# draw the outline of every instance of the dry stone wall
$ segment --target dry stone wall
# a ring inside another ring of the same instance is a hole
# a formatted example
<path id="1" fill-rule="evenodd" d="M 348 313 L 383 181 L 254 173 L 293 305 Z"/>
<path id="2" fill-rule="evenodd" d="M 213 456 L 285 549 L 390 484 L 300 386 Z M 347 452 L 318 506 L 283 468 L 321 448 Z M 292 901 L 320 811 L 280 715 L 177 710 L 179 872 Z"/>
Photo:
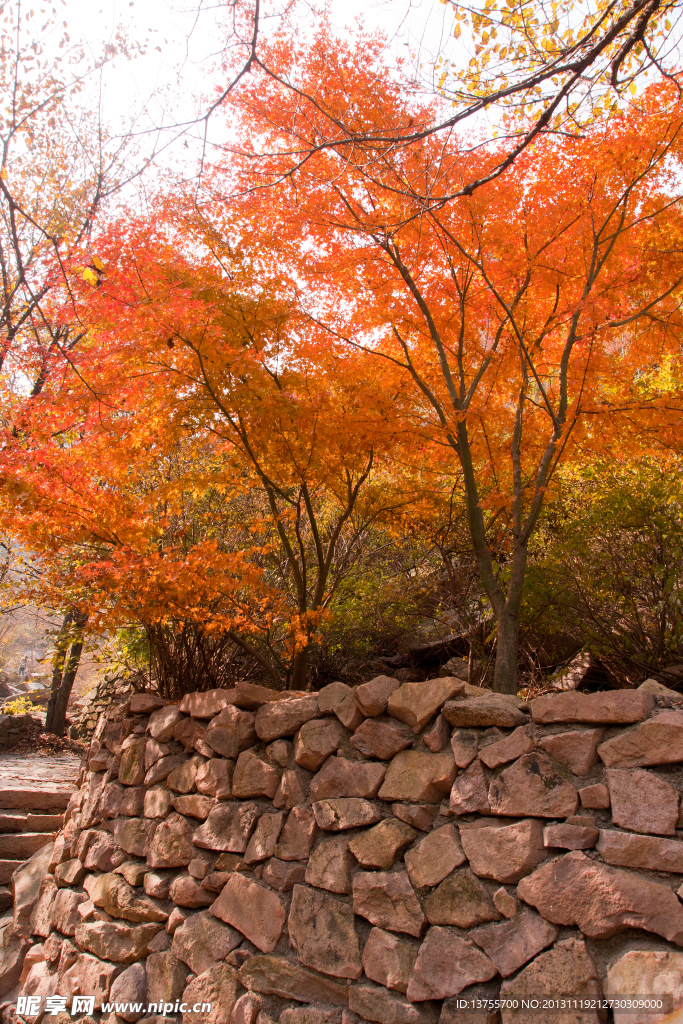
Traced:
<path id="1" fill-rule="evenodd" d="M 683 990 L 683 830 L 679 796 L 683 787 L 683 712 L 677 695 L 652 682 L 635 691 L 554 694 L 530 701 L 489 693 L 450 676 L 412 684 L 381 676 L 354 689 L 337 682 L 314 694 L 276 693 L 252 685 L 189 695 L 178 705 L 137 694 L 99 721 L 59 838 L 16 873 L 14 922 L 4 926 L 0 994 L 49 995 L 95 995 L 97 1013 L 105 1002 L 139 1002 L 145 1009 L 124 1014 L 125 1021 L 180 1016 L 179 1004 L 211 1003 L 211 1013 L 182 1013 L 183 1024 L 457 1024 L 538 1024 L 542 1016 L 504 1008 L 502 1013 L 461 1000 L 615 996 L 672 992 L 680 1003 Z M 551 1017 L 560 1024 L 596 1024 L 607 1015 L 587 1007 Z M 653 1024 L 659 1015 L 615 1014 L 616 1024 Z"/>

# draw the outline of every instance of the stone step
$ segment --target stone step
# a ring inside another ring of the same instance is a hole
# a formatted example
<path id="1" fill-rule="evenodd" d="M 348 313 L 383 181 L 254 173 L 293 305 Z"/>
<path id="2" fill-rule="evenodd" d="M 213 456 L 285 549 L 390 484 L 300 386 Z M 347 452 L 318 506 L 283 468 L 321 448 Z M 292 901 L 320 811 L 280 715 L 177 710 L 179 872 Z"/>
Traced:
<path id="1" fill-rule="evenodd" d="M 64 814 L 36 814 L 29 812 L 26 819 L 25 832 L 57 832 L 63 827 L 64 819 Z"/>
<path id="2" fill-rule="evenodd" d="M 53 787 L 28 787 L 12 785 L 5 786 L 0 783 L 0 807 L 10 809 L 56 812 L 66 809 L 73 789 L 71 786 Z"/>
<path id="3" fill-rule="evenodd" d="M 13 873 L 20 865 L 24 863 L 24 860 L 9 860 L 0 859 L 0 885 L 6 885 L 10 880 Z"/>
<path id="4" fill-rule="evenodd" d="M 21 832 L 25 830 L 27 822 L 28 815 L 17 811 L 7 810 L 0 810 L 0 834 Z"/>
<path id="5" fill-rule="evenodd" d="M 55 833 L 40 832 L 42 833 L 21 833 L 0 835 L 0 858 L 17 858 L 21 860 L 26 860 L 45 845 L 55 839 Z"/>

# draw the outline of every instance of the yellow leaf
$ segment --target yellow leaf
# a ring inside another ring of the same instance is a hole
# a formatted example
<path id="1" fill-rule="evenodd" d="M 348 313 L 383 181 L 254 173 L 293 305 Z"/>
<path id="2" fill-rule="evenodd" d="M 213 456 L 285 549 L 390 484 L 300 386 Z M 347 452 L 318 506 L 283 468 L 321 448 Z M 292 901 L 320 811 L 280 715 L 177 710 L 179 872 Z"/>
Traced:
<path id="1" fill-rule="evenodd" d="M 6 167 L 3 166 L 1 170 L 0 171 L 0 178 L 4 181 L 8 180 L 7 179 L 7 171 Z"/>
<path id="2" fill-rule="evenodd" d="M 636 86 L 635 82 L 632 82 L 629 87 L 629 91 L 632 95 L 636 93 Z"/>
<path id="3" fill-rule="evenodd" d="M 83 272 L 82 279 L 93 286 L 97 284 L 98 280 L 97 276 L 90 268 L 86 268 Z"/>
<path id="4" fill-rule="evenodd" d="M 105 268 L 103 263 L 99 257 L 93 255 L 92 262 L 96 269 L 103 272 Z"/>

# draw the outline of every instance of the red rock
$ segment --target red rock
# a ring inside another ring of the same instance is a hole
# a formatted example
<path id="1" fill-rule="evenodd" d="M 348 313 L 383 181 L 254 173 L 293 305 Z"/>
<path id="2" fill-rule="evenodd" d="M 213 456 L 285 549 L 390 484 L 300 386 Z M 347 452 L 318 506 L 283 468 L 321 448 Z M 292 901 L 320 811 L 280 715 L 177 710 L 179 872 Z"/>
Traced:
<path id="1" fill-rule="evenodd" d="M 313 804 L 313 810 L 316 822 L 321 829 L 331 831 L 338 831 L 371 825 L 380 820 L 381 815 L 377 808 L 367 800 L 356 798 L 338 798 L 318 801 Z"/>
<path id="2" fill-rule="evenodd" d="M 139 786 L 145 778 L 145 768 L 144 759 L 146 738 L 137 736 L 129 736 L 124 742 L 124 748 L 120 759 L 118 779 L 121 784 L 129 786 Z"/>
<path id="3" fill-rule="evenodd" d="M 192 840 L 194 829 L 194 823 L 174 812 L 163 822 L 158 826 L 154 834 L 147 859 L 150 868 L 165 868 L 185 866 L 191 861 L 194 854 Z"/>
<path id="4" fill-rule="evenodd" d="M 453 825 L 447 824 L 428 835 L 415 847 L 407 852 L 404 857 L 409 876 L 415 887 L 436 886 L 457 867 L 463 864 L 466 858 L 462 848 L 457 830 Z"/>
<path id="5" fill-rule="evenodd" d="M 621 866 L 632 867 L 656 871 L 683 873 L 683 843 L 679 840 L 632 834 L 610 830 L 600 830 L 600 837 L 596 848 L 606 863 Z"/>
<path id="6" fill-rule="evenodd" d="M 573 937 L 556 943 L 553 949 L 541 954 L 514 978 L 503 982 L 500 993 L 500 999 L 518 1006 L 516 1010 L 504 1010 L 503 1024 L 538 1024 L 539 1018 L 538 1010 L 525 1011 L 520 1005 L 525 999 L 556 1000 L 559 994 L 570 994 L 576 999 L 595 1000 L 601 996 L 601 987 L 595 967 L 582 940 Z M 552 1016 L 558 1024 L 599 1024 L 600 1017 L 593 1009 Z"/>
<path id="7" fill-rule="evenodd" d="M 500 887 L 493 895 L 493 900 L 497 910 L 507 919 L 511 919 L 515 917 L 519 909 L 519 903 L 516 897 L 506 891 L 504 887 Z"/>
<path id="8" fill-rule="evenodd" d="M 329 755 L 335 752 L 339 746 L 345 734 L 345 730 L 338 720 L 328 718 L 326 719 L 312 719 L 302 725 L 295 738 L 294 755 L 297 764 L 311 771 L 317 771 Z"/>
<path id="9" fill-rule="evenodd" d="M 307 860 L 317 832 L 317 828 L 313 812 L 310 807 L 294 807 L 288 816 L 275 849 L 275 855 L 282 860 Z"/>
<path id="10" fill-rule="evenodd" d="M 188 871 L 190 875 L 200 881 L 213 871 L 218 856 L 212 852 L 204 850 L 197 850 L 188 866 Z"/>
<path id="11" fill-rule="evenodd" d="M 124 925 L 120 922 L 93 921 L 80 924 L 76 927 L 75 942 L 82 951 L 91 953 L 101 959 L 124 963 L 133 963 L 147 955 L 148 944 L 163 926 L 159 924 Z"/>
<path id="12" fill-rule="evenodd" d="M 469 767 L 455 778 L 450 794 L 449 807 L 452 814 L 459 815 L 476 812 L 481 813 L 489 813 L 489 794 L 487 781 L 480 760 L 478 759 L 471 763 Z"/>
<path id="13" fill-rule="evenodd" d="M 175 754 L 162 758 L 153 765 L 145 774 L 144 783 L 145 787 L 149 787 L 167 778 L 173 770 L 182 765 L 187 759 L 186 754 Z"/>
<path id="14" fill-rule="evenodd" d="M 606 809 L 610 807 L 610 798 L 608 788 L 602 784 L 595 784 L 583 788 L 579 790 L 579 796 L 583 807 L 590 809 Z"/>
<path id="15" fill-rule="evenodd" d="M 305 877 L 305 865 L 297 861 L 284 861 L 273 857 L 264 865 L 261 878 L 264 883 L 280 892 L 289 892 L 298 884 L 303 882 Z"/>
<path id="16" fill-rule="evenodd" d="M 318 692 L 318 701 L 319 709 L 321 714 L 329 714 L 333 713 L 336 706 L 350 694 L 354 694 L 354 690 L 349 686 L 339 681 L 336 681 L 322 688 Z"/>
<path id="17" fill-rule="evenodd" d="M 499 973 L 504 977 L 511 975 L 545 948 L 554 942 L 558 934 L 558 929 L 533 912 L 525 909 L 511 920 L 474 928 L 469 937 L 483 950 L 495 965 Z"/>
<path id="18" fill-rule="evenodd" d="M 143 1016 L 142 1010 L 137 1010 L 137 1005 L 142 1006 L 147 1004 L 147 980 L 145 968 L 142 964 L 132 964 L 115 979 L 111 987 L 110 996 L 111 1001 L 127 1004 L 127 1009 L 119 1011 L 118 1015 L 125 1021 L 132 1022 Z"/>
<path id="19" fill-rule="evenodd" d="M 121 802 L 125 791 L 123 786 L 116 783 L 109 783 L 102 786 L 98 807 L 100 815 L 104 818 L 113 818 L 117 817 L 120 811 Z"/>
<path id="20" fill-rule="evenodd" d="M 150 1003 L 173 1002 L 180 997 L 184 988 L 188 972 L 186 965 L 170 951 L 152 953 L 148 958 L 145 965 L 146 969 L 148 989 L 148 999 Z"/>
<path id="21" fill-rule="evenodd" d="M 387 710 L 391 716 L 409 725 L 415 733 L 420 732 L 430 720 L 452 696 L 464 690 L 464 683 L 460 680 L 450 677 L 433 679 L 423 682 L 414 683 L 410 682 L 404 683 L 389 696 Z"/>
<path id="22" fill-rule="evenodd" d="M 305 1002 L 319 1001 L 338 1006 L 346 1006 L 349 998 L 349 990 L 346 985 L 278 956 L 257 956 L 249 957 L 240 969 L 239 978 L 243 985 L 250 990 Z"/>
<path id="23" fill-rule="evenodd" d="M 615 1001 L 614 1014 L 614 1024 L 654 1024 L 661 1016 L 647 1009 L 641 1012 L 631 1009 L 629 1002 L 635 996 L 647 1001 L 655 994 L 660 997 L 666 995 L 671 995 L 674 1012 L 670 1022 L 680 1018 L 680 1010 L 683 1005 L 683 954 L 667 950 L 646 950 L 630 949 L 611 966 L 604 981 L 603 990 L 605 998 Z"/>
<path id="24" fill-rule="evenodd" d="M 353 746 L 368 757 L 373 757 L 383 760 L 389 760 L 400 751 L 412 745 L 414 738 L 412 730 L 406 725 L 387 717 L 367 719 L 358 727 L 350 741 Z"/>
<path id="25" fill-rule="evenodd" d="M 410 826 L 396 818 L 387 818 L 369 830 L 357 836 L 350 842 L 349 847 L 353 855 L 363 867 L 381 869 L 386 870 L 392 866 L 397 856 L 410 845 L 417 836 L 417 832 Z"/>
<path id="26" fill-rule="evenodd" d="M 287 768 L 293 756 L 294 750 L 294 744 L 289 740 L 279 739 L 274 741 L 266 747 L 266 754 L 273 765 L 283 768 Z"/>
<path id="27" fill-rule="evenodd" d="M 187 873 L 183 873 L 174 878 L 169 889 L 169 899 L 179 906 L 187 908 L 196 908 L 209 906 L 215 898 L 215 894 L 208 891 L 196 880 Z"/>
<path id="28" fill-rule="evenodd" d="M 182 744 L 186 752 L 193 750 L 197 741 L 205 738 L 206 727 L 190 717 L 179 721 L 174 728 L 173 737 L 176 741 Z"/>
<path id="29" fill-rule="evenodd" d="M 518 706 L 524 703 L 512 695 L 498 694 L 491 694 L 482 696 L 448 701 L 443 708 L 443 716 L 453 725 L 459 727 L 490 727 L 513 728 L 527 723 L 528 719 Z"/>
<path id="30" fill-rule="evenodd" d="M 274 854 L 277 841 L 281 831 L 284 820 L 284 813 L 263 814 L 259 819 L 245 852 L 244 858 L 245 864 L 251 864 L 268 859 Z"/>
<path id="31" fill-rule="evenodd" d="M 352 1012 L 360 1014 L 364 1021 L 395 1024 L 435 1024 L 436 1019 L 433 1007 L 422 1007 L 413 1005 L 408 999 L 389 991 L 383 987 L 366 984 L 351 986 L 349 993 L 349 1005 Z M 346 1021 L 351 1021 L 352 1017 L 347 1017 Z"/>
<path id="32" fill-rule="evenodd" d="M 163 743 L 153 738 L 151 738 L 146 741 L 144 763 L 146 771 L 164 756 L 168 756 L 173 753 L 181 753 L 180 745 L 173 743 Z"/>
<path id="33" fill-rule="evenodd" d="M 252 832 L 260 813 L 259 807 L 253 803 L 219 804 L 211 810 L 207 819 L 192 835 L 192 842 L 199 848 L 243 854 L 245 852 Z"/>
<path id="34" fill-rule="evenodd" d="M 594 765 L 598 763 L 597 747 L 601 740 L 604 730 L 599 728 L 586 730 L 575 730 L 543 737 L 539 740 L 538 745 L 551 756 L 562 763 L 568 765 L 573 773 L 578 776 L 587 774 Z"/>
<path id="35" fill-rule="evenodd" d="M 350 731 L 355 731 L 362 722 L 364 718 L 363 714 L 357 704 L 355 698 L 355 691 L 350 689 L 350 692 L 334 706 L 334 712 L 338 719 L 345 728 Z"/>
<path id="36" fill-rule="evenodd" d="M 198 770 L 205 762 L 204 758 L 195 754 L 190 758 L 185 760 L 184 763 L 170 772 L 166 780 L 167 787 L 177 792 L 186 794 L 192 792 L 196 787 L 196 778 Z"/>
<path id="37" fill-rule="evenodd" d="M 64 971 L 58 983 L 57 992 L 60 996 L 66 997 L 70 1005 L 75 995 L 95 996 L 95 1009 L 100 1010 L 103 1002 L 108 1000 L 111 986 L 120 968 L 114 964 L 104 962 L 92 956 L 85 954 L 77 955 L 75 962 L 68 969 Z"/>
<path id="38" fill-rule="evenodd" d="M 535 745 L 533 736 L 531 735 L 529 726 L 518 726 L 511 734 L 496 742 L 486 746 L 481 750 L 479 755 L 480 759 L 488 768 L 493 769 L 532 751 Z"/>
<path id="39" fill-rule="evenodd" d="M 256 715 L 255 727 L 258 738 L 267 743 L 284 736 L 291 736 L 306 722 L 318 716 L 319 712 L 317 693 L 312 693 L 301 697 L 268 703 L 260 708 Z"/>
<path id="40" fill-rule="evenodd" d="M 451 746 L 457 767 L 462 769 L 467 768 L 477 755 L 479 742 L 479 733 L 471 729 L 456 729 L 451 736 Z"/>
<path id="41" fill-rule="evenodd" d="M 419 949 L 419 944 L 414 941 L 378 928 L 373 928 L 365 945 L 362 958 L 364 971 L 368 978 L 393 990 L 406 994 Z"/>
<path id="42" fill-rule="evenodd" d="M 285 910 L 281 900 L 275 893 L 235 872 L 228 881 L 217 899 L 210 908 L 210 913 L 236 928 L 254 945 L 263 952 L 272 952 L 278 943 L 286 918 Z"/>
<path id="43" fill-rule="evenodd" d="M 458 994 L 469 985 L 490 980 L 498 972 L 489 958 L 469 940 L 462 938 L 453 928 L 431 927 L 422 944 L 408 989 L 408 998 L 415 1002 L 434 999 L 441 999 Z"/>
<path id="44" fill-rule="evenodd" d="M 302 885 L 295 885 L 288 921 L 288 931 L 291 945 L 295 951 L 300 962 L 306 966 L 336 977 L 358 979 L 363 971 L 352 907 L 321 891 Z"/>
<path id="45" fill-rule="evenodd" d="M 535 868 L 546 856 L 541 822 L 531 819 L 506 824 L 492 819 L 460 824 L 460 837 L 463 849 L 470 862 L 473 871 L 479 876 L 506 883 L 517 882 Z"/>
<path id="46" fill-rule="evenodd" d="M 662 779 L 650 772 L 639 769 L 608 769 L 606 774 L 610 793 L 612 812 L 612 820 L 614 824 L 638 833 L 673 835 L 677 827 L 679 808 L 679 797 L 677 791 Z"/>
<path id="47" fill-rule="evenodd" d="M 189 915 L 186 919 L 175 931 L 173 936 L 172 955 L 187 966 L 196 974 L 201 974 L 222 960 L 243 941 L 242 933 L 218 920 L 207 911 Z"/>
<path id="48" fill-rule="evenodd" d="M 146 715 L 153 711 L 165 706 L 167 702 L 162 698 L 154 694 L 143 694 L 133 694 L 130 699 L 129 708 L 131 714 L 135 714 Z"/>
<path id="49" fill-rule="evenodd" d="M 212 719 L 225 707 L 232 703 L 233 690 L 225 689 L 215 689 L 207 691 L 191 693 L 184 696 L 179 707 L 180 711 L 195 718 L 204 719 Z"/>
<path id="50" fill-rule="evenodd" d="M 394 816 L 416 828 L 427 833 L 431 830 L 434 820 L 439 812 L 439 805 L 414 804 L 392 803 L 391 809 Z"/>
<path id="51" fill-rule="evenodd" d="M 450 874 L 428 897 L 425 904 L 425 913 L 430 924 L 439 925 L 456 925 L 461 928 L 470 928 L 483 922 L 499 920 L 500 916 L 488 890 L 472 873 L 469 868 L 463 868 Z"/>
<path id="52" fill-rule="evenodd" d="M 139 896 L 124 878 L 114 872 L 95 875 L 89 875 L 84 882 L 84 887 L 94 905 L 101 908 L 109 915 L 135 923 L 152 922 L 166 922 L 168 914 L 157 906 L 148 897 Z"/>
<path id="53" fill-rule="evenodd" d="M 589 849 L 594 847 L 599 837 L 598 829 L 567 823 L 564 824 L 546 826 L 543 830 L 544 845 L 548 848 L 559 848 L 577 850 Z"/>
<path id="54" fill-rule="evenodd" d="M 578 804 L 578 794 L 575 788 L 557 773 L 547 755 L 540 752 L 534 752 L 523 756 L 491 782 L 489 789 L 489 803 L 493 813 L 514 816 L 566 817 L 574 813 Z"/>
<path id="55" fill-rule="evenodd" d="M 232 796 L 239 798 L 246 798 L 264 796 L 272 799 L 277 791 L 280 781 L 279 772 L 266 762 L 254 754 L 250 749 L 239 754 L 232 781 Z"/>
<path id="56" fill-rule="evenodd" d="M 353 879 L 353 906 L 356 913 L 370 921 L 373 925 L 419 937 L 426 920 L 407 875 L 403 870 L 398 872 L 357 872 Z"/>
<path id="57" fill-rule="evenodd" d="M 146 790 L 146 786 L 126 787 L 122 797 L 119 814 L 135 817 L 142 815 Z"/>
<path id="58" fill-rule="evenodd" d="M 217 964 L 190 981 L 182 994 L 182 1001 L 189 1009 L 182 1014 L 182 1024 L 226 1024 L 230 1021 L 237 998 L 239 987 L 236 971 L 228 964 Z M 195 1013 L 192 1008 L 196 1005 L 211 1006 L 211 1011 L 202 1010 Z"/>
<path id="59" fill-rule="evenodd" d="M 180 796 L 173 798 L 172 803 L 173 808 L 181 815 L 192 817 L 202 821 L 206 819 L 211 810 L 215 805 L 216 801 L 209 797 L 195 793 Z"/>
<path id="60" fill-rule="evenodd" d="M 262 1004 L 260 997 L 253 993 L 247 992 L 238 998 L 232 1013 L 231 1024 L 256 1024 L 257 1017 Z M 289 1012 L 285 1010 L 279 1020 L 285 1024 L 296 1024 L 296 1020 L 287 1021 L 285 1015 Z"/>
<path id="61" fill-rule="evenodd" d="M 210 722 L 204 735 L 204 740 L 214 750 L 225 757 L 236 759 L 239 753 L 253 746 L 256 741 L 255 716 L 249 712 L 228 705 L 217 715 Z"/>
<path id="62" fill-rule="evenodd" d="M 49 874 L 44 876 L 41 881 L 38 898 L 32 906 L 28 927 L 23 926 L 23 922 L 16 922 L 14 926 L 15 933 L 37 936 L 47 938 L 51 931 L 51 924 L 52 908 L 57 892 L 57 887 L 53 878 Z"/>
<path id="63" fill-rule="evenodd" d="M 86 901 L 86 896 L 68 889 L 61 889 L 57 893 L 52 904 L 51 917 L 51 924 L 58 931 L 65 935 L 74 936 L 77 925 L 81 923 L 77 911 L 78 907 Z"/>
<path id="64" fill-rule="evenodd" d="M 310 793 L 310 787 L 307 777 L 300 770 L 288 770 L 283 772 L 278 789 L 273 799 L 273 803 L 276 808 L 289 810 L 306 802 Z"/>
<path id="65" fill-rule="evenodd" d="M 434 754 L 443 751 L 447 746 L 449 742 L 451 734 L 451 730 L 449 725 L 445 718 L 440 714 L 430 729 L 424 733 L 424 739 L 427 746 Z"/>
<path id="66" fill-rule="evenodd" d="M 587 694 L 567 691 L 536 698 L 531 701 L 531 710 L 534 721 L 541 723 L 565 722 L 570 723 L 586 722 L 608 724 L 621 724 L 639 722 L 648 717 L 654 707 L 654 696 L 642 690 L 614 690 Z"/>
<path id="67" fill-rule="evenodd" d="M 386 766 L 375 763 L 353 761 L 339 757 L 329 757 L 322 770 L 315 775 L 311 783 L 311 797 L 315 802 L 328 798 L 349 797 L 371 798 L 376 796 L 386 773 Z"/>
<path id="68" fill-rule="evenodd" d="M 197 791 L 201 794 L 222 799 L 229 798 L 232 794 L 232 778 L 234 767 L 233 762 L 222 757 L 218 758 L 212 757 L 198 768 L 195 782 Z"/>
<path id="69" fill-rule="evenodd" d="M 148 731 L 151 737 L 162 743 L 165 743 L 172 739 L 175 727 L 181 719 L 181 713 L 178 705 L 168 705 L 150 714 L 148 725 Z"/>
<path id="70" fill-rule="evenodd" d="M 374 717 L 381 715 L 386 711 L 389 698 L 401 685 L 398 679 L 384 675 L 380 675 L 358 687 L 355 692 L 355 700 L 360 710 L 365 716 Z"/>
<path id="71" fill-rule="evenodd" d="M 683 946 L 683 908 L 669 887 L 626 871 L 621 871 L 591 860 L 579 851 L 573 851 L 540 867 L 531 875 L 521 880 L 518 886 L 518 896 L 537 909 L 545 919 L 557 924 L 576 925 L 588 937 L 609 937 L 630 927 L 638 928 L 658 934 Z"/>
<path id="72" fill-rule="evenodd" d="M 439 754 L 414 751 L 403 751 L 395 756 L 388 767 L 385 779 L 379 791 L 380 799 L 390 801 L 395 800 L 434 803 L 449 791 L 455 775 L 456 767 L 450 752 Z"/>
<path id="73" fill-rule="evenodd" d="M 347 894 L 352 891 L 352 870 L 355 862 L 349 850 L 349 840 L 344 835 L 332 838 L 325 838 L 313 851 L 306 867 L 305 879 L 308 884 L 334 892 Z"/>
<path id="74" fill-rule="evenodd" d="M 123 844 L 134 845 L 127 842 L 130 833 L 134 828 L 130 823 L 140 819 L 117 819 L 115 837 L 108 833 L 102 832 L 95 832 L 90 839 L 83 862 L 85 867 L 89 870 L 98 869 L 104 871 L 109 871 L 118 866 L 126 859 Z"/>
<path id="75" fill-rule="evenodd" d="M 147 790 L 144 800 L 143 807 L 143 813 L 146 818 L 165 818 L 169 812 L 172 805 L 174 794 L 164 786 L 160 785 L 155 785 Z"/>

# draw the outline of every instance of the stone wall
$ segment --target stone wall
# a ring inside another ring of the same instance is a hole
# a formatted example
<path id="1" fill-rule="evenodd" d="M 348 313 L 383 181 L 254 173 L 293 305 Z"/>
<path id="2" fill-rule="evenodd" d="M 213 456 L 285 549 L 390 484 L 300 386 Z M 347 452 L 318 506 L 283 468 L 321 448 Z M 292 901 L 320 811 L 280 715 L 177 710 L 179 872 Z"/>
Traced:
<path id="1" fill-rule="evenodd" d="M 650 681 L 635 691 L 553 694 L 530 701 L 492 694 L 450 677 L 407 684 L 382 675 L 354 689 L 336 682 L 316 694 L 276 693 L 252 685 L 189 695 L 178 705 L 137 694 L 99 722 L 60 836 L 15 874 L 14 923 L 4 923 L 0 995 L 95 995 L 97 1011 L 106 1000 L 145 1004 L 124 1019 L 163 1019 L 146 1004 L 171 1003 L 165 1017 L 179 1019 L 178 1004 L 212 1003 L 211 1013 L 184 1012 L 182 1024 L 438 1024 L 542 1024 L 544 1014 L 463 1008 L 462 999 L 577 998 L 674 991 L 677 1004 L 683 997 L 683 910 L 677 891 L 683 870 L 680 794 L 683 784 L 683 713 L 680 696 Z M 564 1024 L 596 1024 L 612 1016 L 586 1008 L 546 1018 Z M 651 1024 L 662 1015 L 614 1014 L 618 1024 Z"/>
<path id="2" fill-rule="evenodd" d="M 6 751 L 12 749 L 32 734 L 38 735 L 43 727 L 40 719 L 29 714 L 18 715 L 0 714 L 0 751 Z"/>

